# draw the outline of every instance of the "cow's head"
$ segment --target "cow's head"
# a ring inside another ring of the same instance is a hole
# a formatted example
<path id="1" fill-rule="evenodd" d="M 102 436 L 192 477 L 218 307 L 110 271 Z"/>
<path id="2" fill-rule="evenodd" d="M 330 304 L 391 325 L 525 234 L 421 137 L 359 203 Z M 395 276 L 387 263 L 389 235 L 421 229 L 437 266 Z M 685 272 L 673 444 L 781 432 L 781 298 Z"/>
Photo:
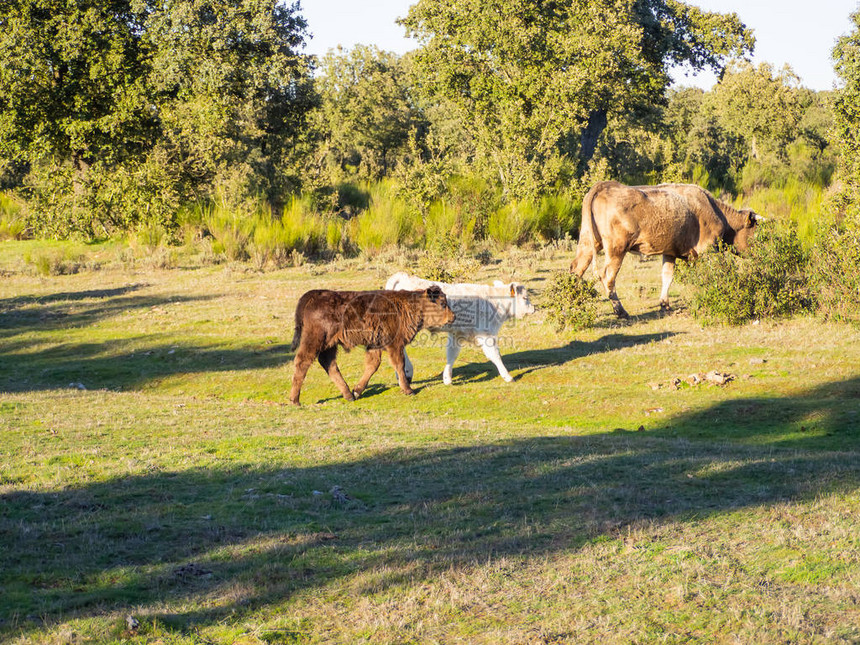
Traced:
<path id="1" fill-rule="evenodd" d="M 424 305 L 423 309 L 424 321 L 425 326 L 430 327 L 441 327 L 452 323 L 455 318 L 454 312 L 449 307 L 446 296 L 440 287 L 434 285 L 424 290 Z"/>
<path id="2" fill-rule="evenodd" d="M 516 282 L 506 284 L 499 281 L 495 281 L 494 286 L 502 288 L 506 290 L 506 295 L 512 299 L 510 313 L 516 318 L 521 318 L 527 315 L 535 312 L 535 306 L 530 302 L 529 295 L 525 286 Z"/>
<path id="3" fill-rule="evenodd" d="M 749 248 L 749 244 L 756 231 L 758 223 L 766 220 L 749 208 L 739 210 L 739 212 L 743 217 L 741 228 L 735 231 L 733 243 L 739 251 L 744 252 Z"/>

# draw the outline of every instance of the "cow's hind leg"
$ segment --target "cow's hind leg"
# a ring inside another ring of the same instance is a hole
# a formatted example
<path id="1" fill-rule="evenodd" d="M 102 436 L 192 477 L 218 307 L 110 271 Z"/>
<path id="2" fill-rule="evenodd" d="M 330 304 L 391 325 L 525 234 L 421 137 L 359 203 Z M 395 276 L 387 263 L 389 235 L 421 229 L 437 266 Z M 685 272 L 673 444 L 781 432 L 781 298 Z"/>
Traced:
<path id="1" fill-rule="evenodd" d="M 501 357 L 498 345 L 498 338 L 489 336 L 487 337 L 479 337 L 477 340 L 481 347 L 485 355 L 497 368 L 502 379 L 507 382 L 511 382 L 513 379 L 503 363 Z"/>
<path id="2" fill-rule="evenodd" d="M 300 392 L 308 370 L 316 357 L 319 350 L 310 335 L 303 337 L 294 359 L 294 370 L 290 395 L 290 401 L 293 405 L 300 406 Z"/>
<path id="3" fill-rule="evenodd" d="M 370 379 L 378 369 L 381 362 L 381 350 L 377 349 L 368 349 L 365 355 L 365 365 L 364 372 L 360 380 L 352 392 L 357 399 L 363 393 Z"/>
<path id="4" fill-rule="evenodd" d="M 570 272 L 577 274 L 581 279 L 588 267 L 596 257 L 595 247 L 587 242 L 580 240 L 577 246 L 575 257 L 570 266 Z"/>
<path id="5" fill-rule="evenodd" d="M 398 378 L 398 382 L 401 389 L 405 394 L 410 395 L 415 394 L 406 378 L 404 367 L 404 347 L 400 345 L 386 347 L 390 362 L 396 371 Z"/>
<path id="6" fill-rule="evenodd" d="M 606 250 L 606 258 L 603 270 L 602 280 L 615 314 L 620 318 L 629 318 L 629 315 L 621 304 L 615 288 L 616 278 L 621 266 L 624 255 L 624 253 L 612 253 L 608 247 Z"/>
<path id="7" fill-rule="evenodd" d="M 324 350 L 319 354 L 318 361 L 330 378 L 337 386 L 346 400 L 353 401 L 355 397 L 342 375 L 336 363 L 337 346 L 335 346 Z"/>
<path id="8" fill-rule="evenodd" d="M 463 339 L 462 339 L 454 334 L 448 333 L 448 343 L 446 349 L 446 364 L 443 373 L 443 383 L 451 386 L 453 378 L 453 365 L 457 358 L 462 347 Z"/>
<path id="9" fill-rule="evenodd" d="M 662 288 L 660 300 L 660 308 L 666 311 L 670 311 L 671 307 L 669 303 L 668 292 L 673 280 L 675 265 L 675 257 L 663 254 L 662 259 L 662 269 L 661 273 L 662 281 Z"/>

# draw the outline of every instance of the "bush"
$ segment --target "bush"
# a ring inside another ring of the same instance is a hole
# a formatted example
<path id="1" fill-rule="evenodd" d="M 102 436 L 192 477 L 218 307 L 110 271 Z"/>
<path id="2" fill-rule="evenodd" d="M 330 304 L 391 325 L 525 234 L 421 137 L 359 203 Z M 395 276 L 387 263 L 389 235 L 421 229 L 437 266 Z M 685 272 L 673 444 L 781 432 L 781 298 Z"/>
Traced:
<path id="1" fill-rule="evenodd" d="M 549 285 L 542 294 L 541 301 L 541 307 L 547 310 L 547 319 L 555 328 L 558 333 L 566 328 L 574 331 L 593 327 L 598 309 L 598 293 L 593 281 L 579 277 L 566 271 L 558 271 L 553 274 Z"/>
<path id="2" fill-rule="evenodd" d="M 24 207 L 19 201 L 4 193 L 0 193 L 0 240 L 8 240 L 23 239 L 27 232 L 27 227 L 23 217 Z"/>
<path id="3" fill-rule="evenodd" d="M 419 236 L 418 225 L 420 220 L 405 200 L 398 198 L 386 182 L 380 182 L 371 192 L 371 203 L 367 210 L 349 223 L 353 241 L 362 252 L 369 253 L 377 252 L 387 247 L 400 245 L 413 246 L 417 244 Z"/>
<path id="4" fill-rule="evenodd" d="M 811 273 L 821 312 L 824 317 L 860 324 L 860 212 L 853 217 L 846 220 L 840 225 L 825 229 L 815 243 L 812 250 Z"/>
<path id="5" fill-rule="evenodd" d="M 784 317 L 809 311 L 814 308 L 814 299 L 808 278 L 808 258 L 792 226 L 773 223 L 761 227 L 746 257 L 741 257 L 720 244 L 720 251 L 705 254 L 692 263 L 683 263 L 678 266 L 677 279 L 692 288 L 688 300 L 691 312 L 697 319 L 739 324 L 755 319 Z"/>

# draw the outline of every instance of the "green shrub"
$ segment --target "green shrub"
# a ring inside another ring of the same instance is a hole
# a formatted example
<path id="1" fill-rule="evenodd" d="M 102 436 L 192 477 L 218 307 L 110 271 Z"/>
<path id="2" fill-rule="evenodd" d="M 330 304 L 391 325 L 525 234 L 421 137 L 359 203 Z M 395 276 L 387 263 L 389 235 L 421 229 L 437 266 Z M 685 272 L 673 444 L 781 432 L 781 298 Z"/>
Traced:
<path id="1" fill-rule="evenodd" d="M 798 238 L 793 226 L 771 223 L 761 227 L 746 257 L 738 256 L 721 245 L 720 252 L 705 253 L 693 263 L 681 263 L 676 274 L 678 281 L 690 287 L 688 298 L 690 309 L 695 317 L 702 320 L 739 324 L 755 319 L 784 317 L 809 311 L 814 307 L 814 299 L 808 278 L 808 258 Z"/>
<path id="2" fill-rule="evenodd" d="M 860 212 L 843 221 L 840 226 L 825 228 L 812 248 L 811 273 L 821 312 L 825 317 L 860 324 Z"/>
<path id="3" fill-rule="evenodd" d="M 24 237 L 27 231 L 27 226 L 23 216 L 24 210 L 24 206 L 20 201 L 5 193 L 0 193 L 0 240 L 21 239 Z"/>
<path id="4" fill-rule="evenodd" d="M 574 200 L 564 195 L 558 194 L 556 195 L 547 195 L 541 198 L 537 208 L 536 217 L 533 227 L 534 233 L 538 235 L 544 243 L 556 239 L 561 239 L 568 235 L 577 234 L 581 218 L 581 198 Z"/>
<path id="5" fill-rule="evenodd" d="M 219 205 L 214 205 L 205 209 L 204 222 L 209 232 L 214 239 L 212 247 L 215 253 L 225 255 L 228 259 L 236 261 L 248 259 L 249 255 L 249 244 L 254 233 L 255 223 L 252 217 L 231 210 Z"/>
<path id="6" fill-rule="evenodd" d="M 575 331 L 592 327 L 595 321 L 598 309 L 598 293 L 593 281 L 579 277 L 566 271 L 557 271 L 553 275 L 549 284 L 541 296 L 541 307 L 546 310 L 547 321 L 554 325 L 557 332 L 567 329 Z"/>
<path id="7" fill-rule="evenodd" d="M 518 245 L 532 240 L 539 212 L 535 202 L 528 200 L 510 202 L 497 209 L 490 215 L 488 223 L 488 236 L 499 248 L 506 248 L 513 245 Z"/>
<path id="8" fill-rule="evenodd" d="M 420 219 L 412 210 L 405 200 L 398 198 L 387 182 L 381 182 L 372 189 L 370 206 L 360 215 L 350 221 L 350 230 L 353 241 L 363 253 L 375 253 L 387 247 L 402 245 L 407 246 L 415 246 L 419 240 L 419 227 Z"/>

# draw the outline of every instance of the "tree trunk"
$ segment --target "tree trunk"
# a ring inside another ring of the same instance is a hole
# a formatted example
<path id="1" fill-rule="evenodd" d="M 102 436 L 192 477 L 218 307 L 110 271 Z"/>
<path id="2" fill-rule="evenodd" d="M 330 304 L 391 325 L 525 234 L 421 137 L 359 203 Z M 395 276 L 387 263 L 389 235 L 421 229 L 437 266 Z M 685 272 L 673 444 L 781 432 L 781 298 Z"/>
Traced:
<path id="1" fill-rule="evenodd" d="M 602 107 L 591 112 L 589 116 L 588 122 L 581 135 L 580 142 L 579 165 L 580 172 L 583 172 L 592 158 L 596 149 L 597 143 L 600 135 L 607 125 L 607 111 Z"/>

